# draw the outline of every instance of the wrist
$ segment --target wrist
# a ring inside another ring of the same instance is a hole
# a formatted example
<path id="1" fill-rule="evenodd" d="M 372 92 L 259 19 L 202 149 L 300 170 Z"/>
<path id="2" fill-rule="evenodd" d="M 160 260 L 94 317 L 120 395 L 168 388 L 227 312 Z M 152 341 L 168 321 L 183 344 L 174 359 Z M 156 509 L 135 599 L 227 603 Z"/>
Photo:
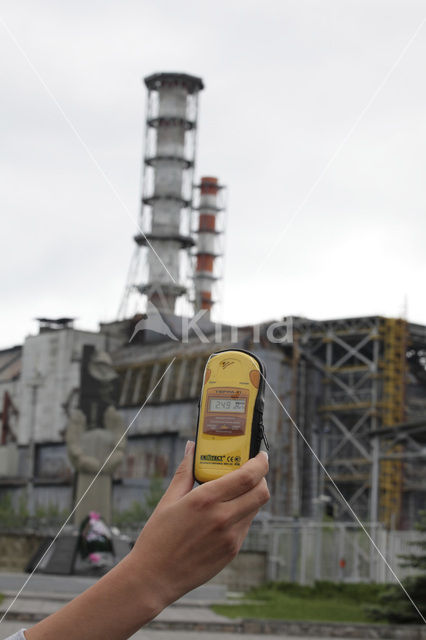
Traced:
<path id="1" fill-rule="evenodd" d="M 156 566 L 154 559 L 141 552 L 141 549 L 133 548 L 121 563 L 132 576 L 133 587 L 134 593 L 138 594 L 137 598 L 140 605 L 150 613 L 152 619 L 157 616 L 160 612 L 174 601 L 173 586 L 171 576 L 164 576 L 160 567 Z"/>
<path id="2" fill-rule="evenodd" d="M 139 558 L 136 558 L 131 550 L 128 555 L 120 562 L 115 569 L 118 572 L 123 583 L 123 594 L 127 602 L 133 603 L 132 608 L 132 612 L 136 617 L 135 622 L 141 627 L 156 617 L 168 604 L 164 591 L 157 576 L 147 568 L 142 565 Z"/>
<path id="3" fill-rule="evenodd" d="M 158 614 L 177 599 L 174 576 L 163 570 L 162 563 L 158 561 L 159 559 L 143 552 L 141 554 L 141 549 L 133 549 L 125 559 L 128 562 L 134 577 L 136 590 L 139 595 L 139 601 L 142 606 L 148 605 L 148 609 L 151 614 L 151 619 L 155 618 Z"/>

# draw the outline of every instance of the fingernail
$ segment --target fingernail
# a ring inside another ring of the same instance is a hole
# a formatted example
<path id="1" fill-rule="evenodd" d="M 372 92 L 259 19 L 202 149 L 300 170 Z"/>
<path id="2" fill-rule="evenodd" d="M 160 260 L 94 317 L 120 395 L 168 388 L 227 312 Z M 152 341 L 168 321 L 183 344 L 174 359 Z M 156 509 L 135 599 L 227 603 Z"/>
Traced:
<path id="1" fill-rule="evenodd" d="M 195 443 L 192 441 L 188 440 L 185 447 L 185 456 L 189 454 L 191 452 L 192 448 L 192 447 Z"/>
<path id="2" fill-rule="evenodd" d="M 265 456 L 267 460 L 269 460 L 269 456 L 267 452 L 263 450 L 259 452 Z"/>

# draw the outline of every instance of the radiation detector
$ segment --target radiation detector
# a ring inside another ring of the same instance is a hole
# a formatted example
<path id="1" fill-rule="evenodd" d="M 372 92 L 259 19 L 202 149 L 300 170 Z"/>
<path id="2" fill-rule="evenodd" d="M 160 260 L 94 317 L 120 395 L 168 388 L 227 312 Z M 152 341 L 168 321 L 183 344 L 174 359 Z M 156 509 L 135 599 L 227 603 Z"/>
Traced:
<path id="1" fill-rule="evenodd" d="M 265 367 L 258 357 L 249 352 L 235 349 L 217 352 L 210 356 L 205 367 L 199 403 L 196 443 L 194 457 L 194 477 L 197 482 L 202 483 L 215 479 L 238 468 L 250 458 L 255 456 L 259 451 L 262 439 L 269 450 L 263 423 L 263 414 L 265 379 Z"/>

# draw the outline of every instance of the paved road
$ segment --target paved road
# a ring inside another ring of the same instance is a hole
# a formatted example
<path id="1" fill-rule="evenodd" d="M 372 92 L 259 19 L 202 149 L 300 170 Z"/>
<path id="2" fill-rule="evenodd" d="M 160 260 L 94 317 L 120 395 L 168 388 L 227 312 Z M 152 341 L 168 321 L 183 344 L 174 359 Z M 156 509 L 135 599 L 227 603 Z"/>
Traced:
<path id="1" fill-rule="evenodd" d="M 24 573 L 6 572 L 0 572 L 0 592 L 9 591 L 18 591 L 23 585 L 28 578 L 30 578 L 25 589 L 29 591 L 36 591 L 60 593 L 77 594 L 82 592 L 96 582 L 96 578 L 91 578 L 76 576 L 65 576 L 34 574 L 32 575 Z"/>
<path id="2" fill-rule="evenodd" d="M 216 633 L 208 632 L 172 631 L 163 631 L 147 630 L 137 632 L 132 638 L 132 640 L 277 640 L 280 638 L 289 638 L 289 636 L 277 635 L 265 635 Z M 21 622 L 4 622 L 0 624 L 0 636 L 1 640 L 14 633 L 20 629 L 25 627 L 25 623 Z M 305 638 L 298 636 L 296 640 L 325 640 L 322 638 Z M 342 638 L 333 638 L 333 640 L 346 640 Z"/>
<path id="3" fill-rule="evenodd" d="M 70 594 L 70 596 L 74 596 L 82 592 L 96 582 L 97 578 L 91 578 L 79 576 L 61 576 L 55 575 L 33 574 L 25 588 L 24 593 L 29 592 L 36 592 L 60 594 Z M 181 600 L 186 602 L 194 600 L 199 602 L 214 603 L 226 600 L 226 588 L 224 585 L 208 583 L 197 588 L 184 596 Z M 9 592 L 18 592 L 30 575 L 23 573 L 0 572 L 0 593 Z"/>
<path id="4" fill-rule="evenodd" d="M 182 599 L 159 614 L 157 620 L 160 624 L 160 628 L 142 630 L 132 636 L 133 640 L 273 640 L 291 637 L 283 633 L 274 635 L 246 633 L 230 633 L 230 629 L 238 630 L 239 625 L 228 619 L 213 612 L 209 607 L 211 603 L 225 600 L 226 588 L 221 585 L 207 584 L 186 595 Z M 74 595 L 84 590 L 93 583 L 93 579 L 77 577 L 46 576 L 38 574 L 32 577 L 28 585 L 11 608 L 23 620 L 37 620 L 55 611 L 66 603 Z M 0 573 L 0 591 L 7 595 L 0 607 L 4 612 L 12 602 L 14 595 L 22 586 L 27 576 L 23 574 L 12 574 Z M 6 638 L 20 629 L 32 626 L 35 623 L 9 620 L 0 624 L 0 640 Z M 185 626 L 192 628 L 210 628 L 216 631 L 194 631 L 182 630 Z M 229 631 L 217 631 L 222 625 Z M 319 637 L 310 636 L 309 640 L 320 640 Z M 307 637 L 298 636 L 298 640 L 308 640 Z M 342 638 L 337 638 L 333 636 L 333 640 L 345 640 Z M 336 630 L 339 634 L 345 632 Z"/>

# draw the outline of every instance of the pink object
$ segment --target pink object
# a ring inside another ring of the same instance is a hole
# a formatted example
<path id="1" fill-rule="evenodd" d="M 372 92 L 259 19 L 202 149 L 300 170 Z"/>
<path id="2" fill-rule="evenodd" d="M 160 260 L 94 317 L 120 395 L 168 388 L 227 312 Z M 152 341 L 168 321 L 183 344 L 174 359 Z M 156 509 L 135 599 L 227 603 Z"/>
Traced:
<path id="1" fill-rule="evenodd" d="M 92 553 L 88 555 L 91 562 L 95 563 L 99 563 L 101 559 L 101 558 L 100 554 L 96 553 Z"/>
<path id="2" fill-rule="evenodd" d="M 100 515 L 99 513 L 95 511 L 90 511 L 89 514 L 90 519 L 94 520 L 98 520 L 100 519 Z"/>

